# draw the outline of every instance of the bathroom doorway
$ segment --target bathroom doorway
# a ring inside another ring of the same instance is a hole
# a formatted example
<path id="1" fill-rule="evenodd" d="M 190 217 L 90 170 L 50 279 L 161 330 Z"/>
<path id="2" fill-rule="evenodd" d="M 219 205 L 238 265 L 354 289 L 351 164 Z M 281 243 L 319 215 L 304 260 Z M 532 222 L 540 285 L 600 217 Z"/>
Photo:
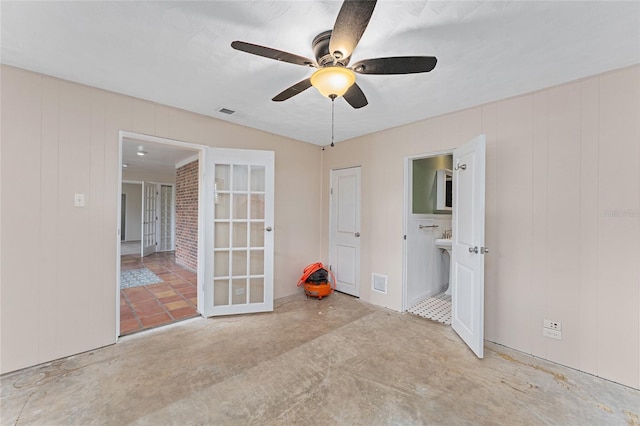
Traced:
<path id="1" fill-rule="evenodd" d="M 405 160 L 405 265 L 404 310 L 447 325 L 451 324 L 451 296 L 448 290 L 450 257 L 448 252 L 435 246 L 437 241 L 451 236 L 452 222 L 452 208 L 451 203 L 453 155 L 451 150 L 410 157 Z"/>
<path id="2" fill-rule="evenodd" d="M 485 200 L 485 162 L 486 140 L 485 135 L 480 135 L 453 150 L 409 157 L 405 158 L 405 190 L 403 302 L 403 310 L 447 324 L 449 317 L 453 329 L 479 358 L 483 358 L 484 332 L 484 257 L 489 251 L 484 242 Z M 444 218 L 439 215 L 447 215 L 450 210 L 452 216 Z"/>

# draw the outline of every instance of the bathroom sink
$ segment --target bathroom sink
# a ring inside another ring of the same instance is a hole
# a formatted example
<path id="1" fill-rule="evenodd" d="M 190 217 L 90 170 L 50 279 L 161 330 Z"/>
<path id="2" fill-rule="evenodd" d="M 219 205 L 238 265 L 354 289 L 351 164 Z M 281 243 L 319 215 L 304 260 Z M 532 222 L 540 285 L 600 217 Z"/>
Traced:
<path id="1" fill-rule="evenodd" d="M 452 244 L 452 240 L 450 239 L 436 239 L 435 242 L 436 247 L 441 249 L 450 250 L 451 250 Z"/>

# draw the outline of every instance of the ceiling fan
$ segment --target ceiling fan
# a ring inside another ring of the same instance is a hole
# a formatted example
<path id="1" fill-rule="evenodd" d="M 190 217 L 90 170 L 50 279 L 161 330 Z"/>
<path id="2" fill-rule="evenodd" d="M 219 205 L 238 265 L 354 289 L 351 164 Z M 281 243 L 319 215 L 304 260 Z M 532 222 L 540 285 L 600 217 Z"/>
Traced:
<path id="1" fill-rule="evenodd" d="M 252 54 L 293 64 L 317 68 L 313 75 L 297 83 L 278 94 L 272 100 L 278 102 L 286 100 L 313 86 L 317 88 L 321 94 L 332 99 L 342 96 L 354 109 L 366 106 L 368 102 L 360 87 L 355 82 L 356 78 L 355 73 L 385 75 L 429 72 L 436 66 L 437 58 L 430 56 L 410 56 L 367 59 L 358 62 L 349 67 L 349 61 L 372 16 L 377 1 L 344 0 L 332 30 L 322 32 L 313 39 L 312 47 L 316 61 L 290 53 L 267 47 L 240 41 L 234 41 L 230 44 L 234 49 Z"/>

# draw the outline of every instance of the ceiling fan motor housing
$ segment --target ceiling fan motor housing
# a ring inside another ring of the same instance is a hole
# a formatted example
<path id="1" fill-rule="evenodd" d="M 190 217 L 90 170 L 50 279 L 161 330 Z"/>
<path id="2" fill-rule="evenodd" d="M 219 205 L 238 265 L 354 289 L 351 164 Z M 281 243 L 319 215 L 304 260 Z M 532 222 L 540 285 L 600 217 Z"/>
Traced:
<path id="1" fill-rule="evenodd" d="M 328 30 L 319 34 L 313 39 L 312 44 L 314 55 L 319 66 L 324 67 L 330 65 L 336 65 L 347 66 L 350 58 L 341 58 L 340 60 L 336 60 L 329 50 L 329 46 L 332 30 Z"/>

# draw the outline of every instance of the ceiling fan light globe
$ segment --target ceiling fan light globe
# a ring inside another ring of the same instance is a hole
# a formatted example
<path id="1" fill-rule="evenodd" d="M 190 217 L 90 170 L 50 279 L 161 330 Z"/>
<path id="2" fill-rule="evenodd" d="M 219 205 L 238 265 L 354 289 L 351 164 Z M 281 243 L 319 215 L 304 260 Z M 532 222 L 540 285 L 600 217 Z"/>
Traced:
<path id="1" fill-rule="evenodd" d="M 335 95 L 335 97 L 343 96 L 350 87 L 354 84 L 356 79 L 355 74 L 353 71 L 347 68 L 338 66 L 329 66 L 317 70 L 311 77 L 311 83 L 323 96 L 331 98 L 331 95 Z"/>

